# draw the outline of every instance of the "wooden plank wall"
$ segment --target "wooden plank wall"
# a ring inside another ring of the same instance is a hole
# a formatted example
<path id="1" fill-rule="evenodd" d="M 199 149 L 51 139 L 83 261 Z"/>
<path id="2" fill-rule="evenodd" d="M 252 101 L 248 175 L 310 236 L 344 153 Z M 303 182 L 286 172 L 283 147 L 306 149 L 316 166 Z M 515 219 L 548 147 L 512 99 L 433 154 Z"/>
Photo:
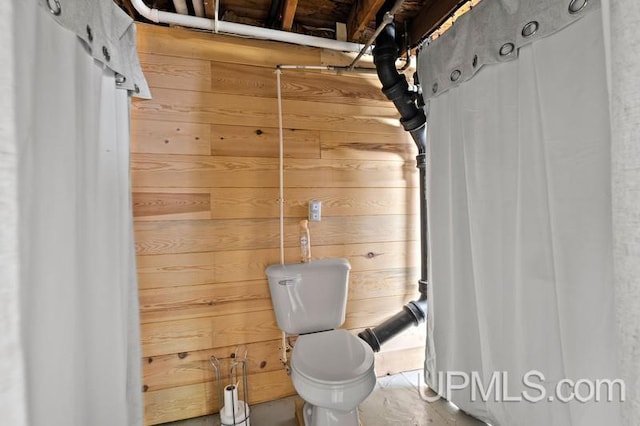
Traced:
<path id="1" fill-rule="evenodd" d="M 132 179 L 141 315 L 146 425 L 150 425 L 208 414 L 218 409 L 208 360 L 213 355 L 229 358 L 238 344 L 248 344 L 251 404 L 295 394 L 279 360 L 280 335 L 272 310 L 264 268 L 279 261 L 278 146 L 275 64 L 316 64 L 350 60 L 335 52 L 269 42 L 253 41 L 186 30 L 138 24 L 138 43 L 141 62 L 153 92 L 153 100 L 132 102 Z M 285 163 L 285 240 L 287 261 L 298 261 L 298 221 L 306 216 L 308 199 L 323 201 L 323 222 L 311 224 L 312 257 L 347 257 L 352 266 L 346 328 L 356 331 L 379 323 L 417 295 L 418 268 L 417 183 L 414 145 L 398 125 L 396 110 L 382 97 L 376 77 L 290 71 L 282 74 Z M 424 330 L 417 328 L 391 342 L 376 359 L 378 375 L 423 367 Z"/>

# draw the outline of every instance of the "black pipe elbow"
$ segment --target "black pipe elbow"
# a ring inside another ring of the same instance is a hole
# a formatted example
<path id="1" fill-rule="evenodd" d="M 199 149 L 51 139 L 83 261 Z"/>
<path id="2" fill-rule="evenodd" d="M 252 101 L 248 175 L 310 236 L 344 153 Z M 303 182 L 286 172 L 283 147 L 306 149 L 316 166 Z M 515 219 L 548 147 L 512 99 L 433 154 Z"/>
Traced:
<path id="1" fill-rule="evenodd" d="M 380 351 L 381 345 L 410 327 L 418 325 L 426 320 L 427 306 L 427 302 L 426 297 L 421 296 L 418 300 L 407 303 L 400 312 L 388 319 L 378 326 L 372 329 L 368 328 L 357 335 L 363 340 L 376 352 Z"/>
<path id="2" fill-rule="evenodd" d="M 373 55 L 378 77 L 382 84 L 382 91 L 388 99 L 392 101 L 400 114 L 400 121 L 406 131 L 410 132 L 421 154 L 426 151 L 426 134 L 425 130 L 426 118 L 423 110 L 416 105 L 415 93 L 409 91 L 408 83 L 404 75 L 398 73 L 395 64 L 399 54 L 399 50 L 396 41 L 395 27 L 392 23 L 387 25 L 377 37 Z M 379 13 L 377 18 L 378 24 L 382 21 L 384 13 Z"/>

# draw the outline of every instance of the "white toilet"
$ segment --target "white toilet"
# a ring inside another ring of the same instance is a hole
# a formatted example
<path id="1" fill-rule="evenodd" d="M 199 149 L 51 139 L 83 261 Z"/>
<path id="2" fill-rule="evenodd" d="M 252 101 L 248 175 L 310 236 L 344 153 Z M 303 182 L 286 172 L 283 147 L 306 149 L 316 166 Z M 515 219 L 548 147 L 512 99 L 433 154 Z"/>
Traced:
<path id="1" fill-rule="evenodd" d="M 376 382 L 373 351 L 364 341 L 347 331 L 334 329 L 344 323 L 347 297 L 350 266 L 346 259 L 325 259 L 299 264 L 270 265 L 266 270 L 278 327 L 290 335 L 298 335 L 291 358 L 291 378 L 294 386 L 301 398 L 305 400 L 304 416 L 305 426 L 359 426 L 358 406 L 373 390 Z"/>

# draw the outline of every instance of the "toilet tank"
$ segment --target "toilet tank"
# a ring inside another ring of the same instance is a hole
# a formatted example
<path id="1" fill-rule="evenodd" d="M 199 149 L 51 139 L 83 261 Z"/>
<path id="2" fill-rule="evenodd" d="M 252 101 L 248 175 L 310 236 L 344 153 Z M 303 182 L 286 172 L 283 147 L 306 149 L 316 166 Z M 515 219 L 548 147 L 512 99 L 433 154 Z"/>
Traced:
<path id="1" fill-rule="evenodd" d="M 271 297 L 279 328 L 289 334 L 300 334 L 333 329 L 343 324 L 345 320 L 350 264 L 346 259 L 323 259 L 304 263 L 269 265 L 265 271 L 268 278 Z"/>

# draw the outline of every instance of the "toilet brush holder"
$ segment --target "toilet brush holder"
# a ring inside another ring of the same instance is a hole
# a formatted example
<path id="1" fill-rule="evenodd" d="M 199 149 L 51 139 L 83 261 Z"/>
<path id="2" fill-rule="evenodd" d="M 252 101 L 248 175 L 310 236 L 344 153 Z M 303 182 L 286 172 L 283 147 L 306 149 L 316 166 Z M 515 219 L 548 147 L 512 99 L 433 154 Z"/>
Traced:
<path id="1" fill-rule="evenodd" d="M 236 348 L 236 350 L 229 359 L 220 359 L 214 356 L 210 357 L 210 363 L 214 371 L 214 376 L 218 390 L 218 399 L 220 410 L 220 422 L 222 426 L 250 426 L 250 411 L 248 403 L 247 370 L 247 351 L 246 346 L 242 345 Z M 229 385 L 223 386 L 223 381 L 227 381 L 227 377 L 229 381 Z"/>

